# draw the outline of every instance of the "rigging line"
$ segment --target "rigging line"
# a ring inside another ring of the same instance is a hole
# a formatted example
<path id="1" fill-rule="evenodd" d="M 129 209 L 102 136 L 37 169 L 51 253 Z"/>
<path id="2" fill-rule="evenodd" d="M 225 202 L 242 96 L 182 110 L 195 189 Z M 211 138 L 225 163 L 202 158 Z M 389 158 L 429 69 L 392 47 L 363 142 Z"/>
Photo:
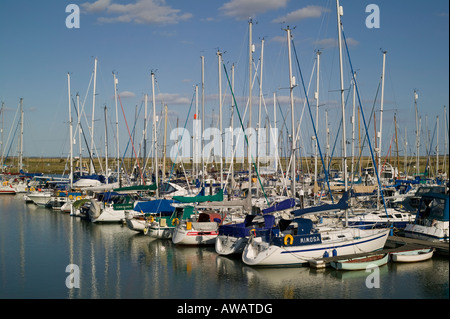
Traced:
<path id="1" fill-rule="evenodd" d="M 379 176 L 377 167 L 375 164 L 375 160 L 370 140 L 368 134 L 368 130 L 367 125 L 362 107 L 359 91 L 358 87 L 355 82 L 355 86 L 356 91 L 358 99 L 360 109 L 364 125 L 366 131 L 367 139 L 369 145 L 369 149 L 371 154 L 372 162 L 374 166 L 374 169 L 376 174 L 378 185 L 382 199 L 384 208 L 385 210 L 386 216 L 388 216 L 386 204 L 384 196 L 382 191 L 381 184 Z M 351 69 L 352 75 L 353 80 L 355 81 L 355 75 L 349 53 L 348 46 L 346 40 L 345 34 L 342 27 L 342 33 L 347 54 L 349 62 L 349 65 Z"/>
<path id="2" fill-rule="evenodd" d="M 94 169 L 94 173 L 97 174 L 91 152 L 86 138 L 84 129 L 82 127 L 81 120 L 80 122 L 81 130 L 86 146 L 89 156 L 89 158 L 92 164 Z M 78 113 L 77 109 L 75 106 L 75 102 L 72 96 L 72 101 L 75 111 L 76 115 L 77 113 L 77 119 L 80 115 Z M 81 143 L 81 141 L 78 142 Z M 72 140 L 72 137 L 71 138 Z"/>
<path id="3" fill-rule="evenodd" d="M 425 168 L 425 176 L 428 176 L 428 167 L 430 156 L 431 150 L 433 143 L 434 138 L 436 131 L 437 122 L 436 121 L 433 134 L 430 144 L 429 150 L 427 156 L 427 160 Z"/>
<path id="4" fill-rule="evenodd" d="M 122 111 L 125 121 L 125 122 L 128 132 L 130 138 L 131 140 L 131 136 L 128 124 L 126 118 L 122 103 L 120 96 L 120 94 L 117 94 L 117 96 L 118 96 Z M 140 174 L 142 179 L 143 185 L 145 185 L 145 181 L 141 170 L 139 161 L 137 160 L 137 162 Z M 134 144 L 135 143 L 131 142 L 132 146 L 136 159 L 137 159 L 137 155 L 135 149 Z"/>
<path id="5" fill-rule="evenodd" d="M 195 90 L 194 92 L 191 101 L 187 116 L 186 117 L 185 124 L 184 124 L 182 136 L 184 136 L 186 129 L 187 123 L 189 118 L 193 103 L 195 95 Z M 170 171 L 168 183 L 171 179 L 173 174 L 174 168 L 176 164 L 180 148 L 182 143 L 180 142 L 177 149 L 177 153 L 175 159 L 172 163 L 171 171 Z M 184 171 L 184 166 L 182 166 L 183 168 Z M 182 138 L 183 140 L 183 137 Z"/>
<path id="6" fill-rule="evenodd" d="M 246 135 L 242 120 L 239 110 L 231 84 L 225 64 L 223 62 L 223 65 L 227 79 L 228 84 L 233 98 L 236 109 L 241 126 L 242 129 L 244 133 L 244 138 L 246 143 L 249 148 L 251 147 L 248 142 L 247 133 Z M 269 204 L 269 201 L 265 192 L 264 187 L 261 181 L 258 170 L 252 154 L 252 158 L 251 161 L 256 173 L 257 178 L 264 196 L 266 200 L 267 204 Z M 248 175 L 249 181 L 252 178 L 249 170 L 249 177 Z M 249 189 L 249 193 L 251 194 L 251 189 Z"/>
<path id="7" fill-rule="evenodd" d="M 296 58 L 298 68 L 300 75 L 301 81 L 308 107 L 308 109 L 310 116 L 315 136 L 316 136 L 317 147 L 319 152 L 323 167 L 324 168 L 325 176 L 331 199 L 334 204 L 334 200 L 332 195 L 328 177 L 328 171 L 326 168 L 323 157 L 321 149 L 319 140 L 318 139 L 317 133 L 310 106 L 307 93 L 304 82 L 298 58 L 295 46 L 293 39 L 291 39 L 294 51 L 294 54 Z"/>

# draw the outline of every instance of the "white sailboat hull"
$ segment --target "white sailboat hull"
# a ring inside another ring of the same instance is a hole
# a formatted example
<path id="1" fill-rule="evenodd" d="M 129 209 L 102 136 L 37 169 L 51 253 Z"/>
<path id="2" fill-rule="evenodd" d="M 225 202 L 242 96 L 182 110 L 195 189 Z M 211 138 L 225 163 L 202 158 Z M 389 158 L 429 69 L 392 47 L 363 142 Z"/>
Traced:
<path id="1" fill-rule="evenodd" d="M 215 222 L 185 222 L 178 225 L 174 230 L 172 238 L 172 242 L 175 244 L 184 245 L 214 245 L 216 239 L 218 235 L 218 224 Z"/>
<path id="2" fill-rule="evenodd" d="M 241 254 L 243 251 L 247 243 L 248 243 L 249 237 L 236 237 L 224 235 L 219 235 L 216 239 L 215 244 L 215 248 L 216 252 L 220 255 L 224 255 Z"/>
<path id="3" fill-rule="evenodd" d="M 331 256 L 334 255 L 343 255 L 375 251 L 383 248 L 389 234 L 390 229 L 365 230 L 349 228 L 341 230 L 335 230 L 335 235 L 339 236 L 347 234 L 344 240 L 336 240 L 324 241 L 317 244 L 308 244 L 296 246 L 290 245 L 285 245 L 279 246 L 263 242 L 260 237 L 254 238 L 247 244 L 242 255 L 242 259 L 245 264 L 254 266 L 257 265 L 291 265 L 308 263 L 311 259 L 321 258 L 325 255 Z M 325 238 L 325 234 L 321 235 Z"/>

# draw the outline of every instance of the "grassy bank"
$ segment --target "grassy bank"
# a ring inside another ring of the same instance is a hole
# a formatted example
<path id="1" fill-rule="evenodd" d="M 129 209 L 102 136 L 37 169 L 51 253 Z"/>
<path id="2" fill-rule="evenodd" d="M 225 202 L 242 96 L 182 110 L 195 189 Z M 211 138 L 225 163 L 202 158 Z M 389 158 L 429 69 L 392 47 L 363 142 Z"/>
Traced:
<path id="1" fill-rule="evenodd" d="M 23 159 L 24 170 L 27 172 L 37 172 L 47 174 L 67 174 L 70 169 L 67 158 L 49 158 L 27 157 Z M 300 158 L 297 163 L 297 167 L 304 172 L 314 172 L 314 158 Z M 18 158 L 9 158 L 5 165 L 9 166 L 6 171 L 13 173 L 18 172 Z M 135 158 L 124 158 L 122 164 L 130 172 L 135 163 Z M 106 168 L 105 159 L 96 160 L 94 165 L 97 172 L 100 172 Z M 407 164 L 408 174 L 414 174 L 416 170 L 415 168 L 416 160 L 410 158 Z M 431 176 L 434 176 L 436 169 L 436 158 L 431 158 L 429 163 Z M 337 158 L 331 162 L 331 169 L 335 169 L 340 170 L 341 166 L 341 159 Z M 424 172 L 427 161 L 427 157 L 421 157 L 419 162 L 420 164 L 420 172 Z M 361 160 L 361 167 L 371 166 L 371 160 L 368 156 Z M 448 175 L 448 164 L 444 169 L 443 156 L 439 157 L 439 167 L 441 171 L 445 170 Z M 248 169 L 247 163 L 240 164 L 234 163 L 235 170 Z M 108 159 L 108 167 L 113 170 L 116 170 L 116 164 L 115 159 Z M 173 164 L 170 158 L 166 158 L 166 172 L 170 171 Z M 404 166 L 404 158 L 398 158 L 398 164 L 399 170 L 403 172 Z M 280 161 L 284 171 L 290 159 L 282 158 Z M 192 163 L 184 163 L 184 170 L 192 170 Z M 88 159 L 83 159 L 83 165 L 87 170 L 89 166 Z M 352 163 L 351 158 L 348 158 L 347 164 L 350 171 Z M 391 164 L 397 167 L 397 159 L 392 159 Z M 219 165 L 215 163 L 207 165 L 210 170 L 213 164 L 217 169 Z M 79 167 L 79 161 L 74 159 L 74 167 Z M 318 163 L 318 168 L 320 171 L 322 164 L 319 158 Z M 228 170 L 229 164 L 224 164 L 224 170 Z M 148 166 L 151 166 L 150 160 Z M 142 161 L 140 166 L 143 166 Z"/>

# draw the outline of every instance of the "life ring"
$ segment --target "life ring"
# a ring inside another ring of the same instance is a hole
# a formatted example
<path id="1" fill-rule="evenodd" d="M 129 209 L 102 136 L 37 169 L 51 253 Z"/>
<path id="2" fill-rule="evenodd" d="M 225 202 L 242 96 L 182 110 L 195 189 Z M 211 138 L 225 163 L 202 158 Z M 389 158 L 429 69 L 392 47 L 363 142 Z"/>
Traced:
<path id="1" fill-rule="evenodd" d="M 76 199 L 77 200 L 81 200 L 83 198 L 81 196 L 77 196 Z"/>
<path id="2" fill-rule="evenodd" d="M 153 223 L 155 219 L 154 220 L 154 216 L 150 216 L 149 220 L 151 224 L 152 223 Z"/>
<path id="3" fill-rule="evenodd" d="M 179 219 L 178 218 L 174 218 L 172 221 L 172 225 L 178 225 L 179 223 Z"/>
<path id="4" fill-rule="evenodd" d="M 8 181 L 4 181 L 3 184 L 5 186 L 9 185 L 8 184 Z"/>
<path id="5" fill-rule="evenodd" d="M 148 231 L 148 229 L 146 226 L 143 231 L 144 235 L 147 235 Z"/>
<path id="6" fill-rule="evenodd" d="M 256 228 L 255 230 L 254 228 L 250 230 L 250 232 L 255 238 L 256 236 Z"/>
<path id="7" fill-rule="evenodd" d="M 34 192 L 35 190 L 35 188 L 34 187 L 30 187 L 29 190 L 30 192 Z"/>
<path id="8" fill-rule="evenodd" d="M 288 238 L 289 240 L 289 245 L 292 245 L 293 243 L 293 236 L 289 234 L 285 236 L 284 239 L 284 244 L 285 246 L 288 245 Z"/>

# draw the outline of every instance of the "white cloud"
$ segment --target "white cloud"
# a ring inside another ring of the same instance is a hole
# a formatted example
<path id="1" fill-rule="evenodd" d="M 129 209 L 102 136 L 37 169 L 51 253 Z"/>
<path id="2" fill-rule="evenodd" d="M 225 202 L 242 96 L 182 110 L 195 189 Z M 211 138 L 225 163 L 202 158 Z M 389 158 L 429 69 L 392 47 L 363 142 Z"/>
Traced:
<path id="1" fill-rule="evenodd" d="M 327 8 L 318 6 L 311 5 L 304 8 L 299 9 L 295 11 L 291 12 L 284 16 L 275 19 L 271 22 L 277 23 L 286 22 L 286 23 L 298 21 L 308 18 L 316 18 L 320 17 L 323 12 L 327 12 L 331 11 Z"/>
<path id="2" fill-rule="evenodd" d="M 257 14 L 263 13 L 268 11 L 286 7 L 288 0 L 231 0 L 220 7 L 219 11 L 220 10 L 227 16 L 234 17 L 239 20 L 244 20 L 253 17 Z"/>
<path id="3" fill-rule="evenodd" d="M 98 0 L 92 3 L 87 2 L 82 4 L 81 3 L 82 8 L 88 13 L 97 13 L 105 10 L 110 4 L 111 0 Z"/>
<path id="4" fill-rule="evenodd" d="M 190 100 L 188 98 L 176 93 L 161 93 L 157 94 L 156 99 L 162 101 L 162 103 L 169 105 L 190 104 Z"/>
<path id="5" fill-rule="evenodd" d="M 166 5 L 165 0 L 138 0 L 134 3 L 122 4 L 112 3 L 112 0 L 98 0 L 90 4 L 89 2 L 81 4 L 85 11 L 89 13 L 105 13 L 109 16 L 102 16 L 98 18 L 98 21 L 104 23 L 110 23 L 119 22 L 128 23 L 132 22 L 138 24 L 175 24 L 181 21 L 187 20 L 192 17 L 192 13 L 183 13 L 179 10 Z"/>
<path id="6" fill-rule="evenodd" d="M 134 93 L 130 91 L 122 91 L 124 92 L 120 92 L 119 94 L 121 98 L 132 98 L 136 96 L 135 93 Z"/>
<path id="7" fill-rule="evenodd" d="M 314 42 L 314 45 L 317 47 L 326 49 L 336 47 L 338 46 L 338 40 L 335 38 L 325 38 L 327 39 L 322 39 Z M 360 43 L 356 40 L 352 38 L 346 38 L 347 45 L 350 46 L 355 46 L 359 44 Z"/>

